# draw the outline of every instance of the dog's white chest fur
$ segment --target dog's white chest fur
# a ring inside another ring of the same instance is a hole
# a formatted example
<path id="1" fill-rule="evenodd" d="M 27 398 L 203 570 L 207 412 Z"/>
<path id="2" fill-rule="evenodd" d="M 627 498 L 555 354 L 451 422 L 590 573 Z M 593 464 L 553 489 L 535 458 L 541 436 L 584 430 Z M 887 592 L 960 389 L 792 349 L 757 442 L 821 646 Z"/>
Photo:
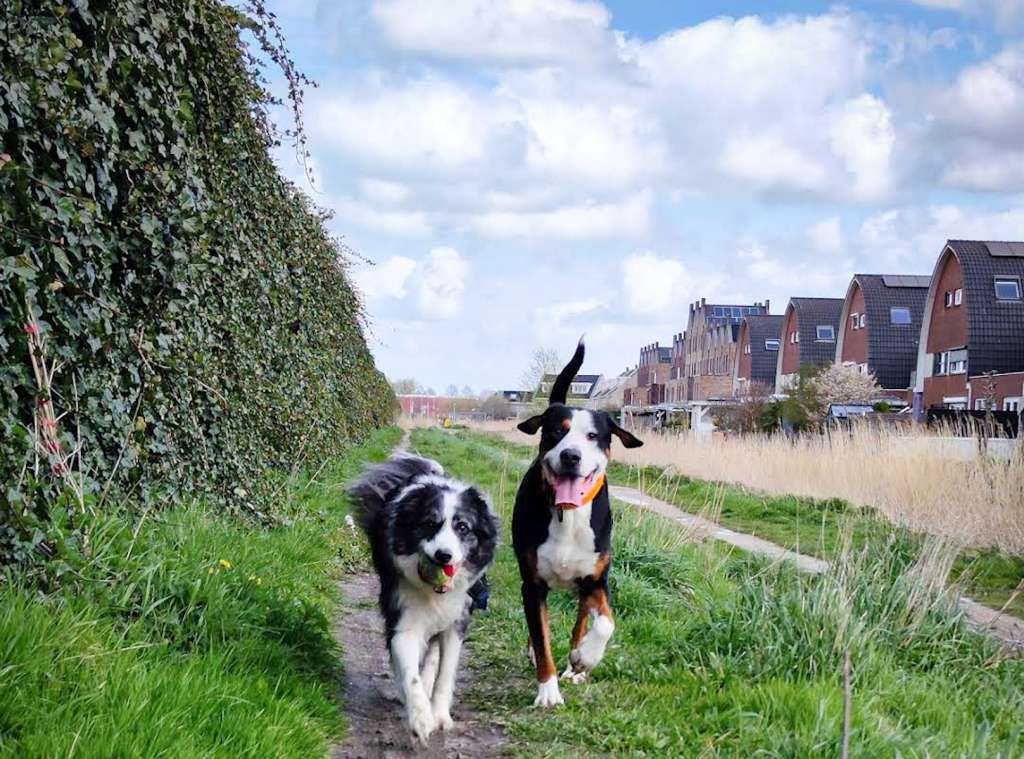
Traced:
<path id="1" fill-rule="evenodd" d="M 593 573 L 598 557 L 595 547 L 594 535 L 590 524 L 591 504 L 563 512 L 561 522 L 556 512 L 552 514 L 547 540 L 539 546 L 537 554 L 537 570 L 539 575 L 548 585 L 558 587 L 571 587 L 577 579 L 584 577 Z"/>

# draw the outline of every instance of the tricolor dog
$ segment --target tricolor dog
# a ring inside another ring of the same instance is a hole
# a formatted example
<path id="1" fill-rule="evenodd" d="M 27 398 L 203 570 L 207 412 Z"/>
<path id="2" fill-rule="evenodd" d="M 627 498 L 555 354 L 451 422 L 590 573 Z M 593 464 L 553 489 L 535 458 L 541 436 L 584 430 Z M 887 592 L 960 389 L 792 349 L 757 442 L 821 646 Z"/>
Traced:
<path id="1" fill-rule="evenodd" d="M 613 435 L 627 448 L 639 447 L 643 442 L 618 426 L 607 412 L 565 406 L 568 390 L 584 359 L 584 346 L 581 340 L 572 359 L 562 370 L 552 388 L 549 407 L 543 413 L 518 424 L 520 430 L 532 435 L 541 430 L 539 453 L 527 471 L 517 493 L 512 521 L 512 538 L 522 580 L 522 597 L 529 634 L 530 653 L 536 668 L 538 688 L 535 704 L 546 708 L 563 703 L 551 649 L 546 596 L 552 587 L 574 589 L 579 597 L 577 619 L 572 634 L 569 664 L 561 677 L 579 683 L 601 660 L 614 628 L 608 590 L 612 524 L 609 494 L 605 476 Z"/>
<path id="2" fill-rule="evenodd" d="M 493 560 L 498 540 L 499 523 L 483 494 L 475 488 L 446 476 L 441 465 L 430 459 L 401 454 L 368 469 L 350 491 L 371 546 L 373 563 L 381 581 L 379 600 L 393 672 L 405 703 L 408 725 L 416 740 L 425 744 L 432 731 L 449 729 L 453 723 L 450 712 L 459 656 L 472 609 L 486 605 L 487 586 L 484 572 Z"/>

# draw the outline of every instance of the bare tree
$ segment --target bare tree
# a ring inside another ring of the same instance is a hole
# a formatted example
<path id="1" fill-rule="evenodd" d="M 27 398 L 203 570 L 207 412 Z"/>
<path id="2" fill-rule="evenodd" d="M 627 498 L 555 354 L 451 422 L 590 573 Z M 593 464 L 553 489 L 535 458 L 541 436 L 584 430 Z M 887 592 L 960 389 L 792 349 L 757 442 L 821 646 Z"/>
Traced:
<path id="1" fill-rule="evenodd" d="M 564 363 L 555 348 L 539 347 L 533 351 L 528 365 L 521 376 L 522 390 L 535 390 L 545 374 L 556 373 L 561 369 Z"/>
<path id="2" fill-rule="evenodd" d="M 457 385 L 453 384 L 449 384 L 446 389 L 445 395 L 449 397 L 458 397 L 458 389 Z"/>
<path id="3" fill-rule="evenodd" d="M 422 389 L 414 378 L 402 378 L 392 382 L 392 387 L 395 393 L 399 395 L 406 395 L 415 394 Z"/>
<path id="4" fill-rule="evenodd" d="M 468 385 L 464 385 L 461 391 L 462 398 L 463 397 L 469 398 L 474 396 L 473 389 Z"/>
<path id="5" fill-rule="evenodd" d="M 481 406 L 481 410 L 490 418 L 502 420 L 513 417 L 511 404 L 507 401 L 501 393 L 495 393 L 486 399 Z"/>

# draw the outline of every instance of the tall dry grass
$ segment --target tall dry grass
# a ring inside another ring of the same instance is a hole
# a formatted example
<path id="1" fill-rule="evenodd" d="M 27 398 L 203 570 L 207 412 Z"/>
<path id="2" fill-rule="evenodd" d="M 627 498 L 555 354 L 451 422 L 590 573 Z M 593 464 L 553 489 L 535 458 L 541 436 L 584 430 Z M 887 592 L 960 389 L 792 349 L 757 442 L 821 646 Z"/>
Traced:
<path id="1" fill-rule="evenodd" d="M 651 465 L 694 478 L 729 483 L 772 494 L 802 496 L 820 499 L 838 498 L 855 505 L 871 507 L 895 523 L 975 547 L 995 547 L 1016 555 L 1024 554 L 1024 459 L 1019 452 L 1010 462 L 979 457 L 967 461 L 953 453 L 944 439 L 924 432 L 862 427 L 828 436 L 808 435 L 791 440 L 783 437 L 743 436 L 705 438 L 648 432 L 642 436 L 646 445 L 635 450 L 616 449 L 616 459 L 632 465 Z M 522 443 L 529 442 L 510 422 L 477 425 L 473 428 Z"/>

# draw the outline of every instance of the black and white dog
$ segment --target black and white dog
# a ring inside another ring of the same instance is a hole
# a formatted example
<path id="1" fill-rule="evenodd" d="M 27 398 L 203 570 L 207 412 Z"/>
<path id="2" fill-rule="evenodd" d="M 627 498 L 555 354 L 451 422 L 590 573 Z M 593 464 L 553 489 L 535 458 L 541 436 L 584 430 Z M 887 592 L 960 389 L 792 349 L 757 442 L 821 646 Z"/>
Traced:
<path id="1" fill-rule="evenodd" d="M 373 562 L 380 579 L 379 606 L 385 622 L 386 638 L 394 674 L 406 707 L 408 725 L 415 738 L 423 744 L 434 730 L 448 730 L 453 724 L 450 712 L 459 655 L 472 608 L 486 605 L 487 586 L 484 572 L 493 560 L 498 541 L 499 523 L 484 496 L 476 489 L 446 476 L 442 467 L 434 460 L 408 455 L 398 455 L 383 463 L 369 468 L 350 491 L 371 547 Z"/>
<path id="2" fill-rule="evenodd" d="M 578 683 L 600 662 L 614 629 L 608 591 L 612 522 L 605 472 L 609 461 L 612 435 L 618 437 L 627 449 L 641 446 L 643 442 L 619 427 L 607 412 L 565 406 L 569 388 L 584 359 L 584 347 L 582 338 L 570 362 L 562 369 L 553 386 L 547 410 L 519 424 L 518 428 L 529 435 L 541 431 L 539 453 L 526 473 L 516 496 L 512 526 L 513 545 L 522 578 L 522 598 L 530 639 L 530 652 L 536 668 L 538 691 L 534 704 L 548 708 L 563 703 L 551 650 L 546 597 L 551 587 L 575 589 L 579 597 L 577 619 L 572 634 L 569 664 L 562 676 Z"/>

